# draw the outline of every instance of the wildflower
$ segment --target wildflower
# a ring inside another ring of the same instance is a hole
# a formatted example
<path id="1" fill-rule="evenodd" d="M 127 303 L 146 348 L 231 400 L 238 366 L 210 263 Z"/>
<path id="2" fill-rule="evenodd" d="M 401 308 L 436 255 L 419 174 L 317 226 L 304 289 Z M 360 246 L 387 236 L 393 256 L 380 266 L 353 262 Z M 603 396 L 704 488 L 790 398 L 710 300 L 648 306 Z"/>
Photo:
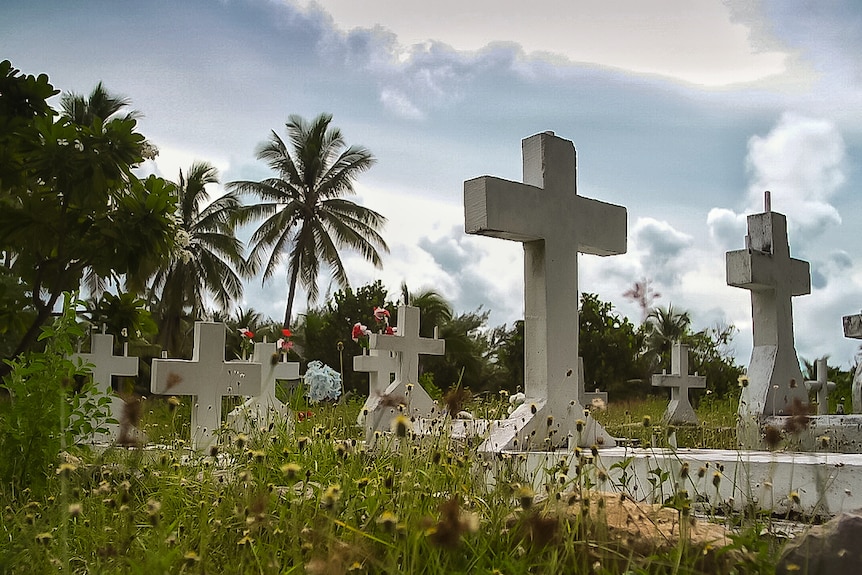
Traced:
<path id="1" fill-rule="evenodd" d="M 61 463 L 59 467 L 56 470 L 56 474 L 61 476 L 64 478 L 68 478 L 71 474 L 73 472 L 77 469 L 77 466 L 72 463 Z"/>
<path id="2" fill-rule="evenodd" d="M 680 477 L 684 479 L 688 477 L 689 473 L 689 463 L 684 461 L 680 469 Z"/>
<path id="3" fill-rule="evenodd" d="M 46 546 L 50 544 L 54 536 L 49 532 L 43 532 L 39 533 L 35 536 L 35 541 L 39 544 L 46 545 Z"/>
<path id="4" fill-rule="evenodd" d="M 535 493 L 529 486 L 521 486 L 516 492 L 516 497 L 519 501 L 522 508 L 526 510 L 532 506 Z"/>
<path id="5" fill-rule="evenodd" d="M 717 489 L 719 485 L 721 480 L 721 472 L 717 471 L 713 473 L 713 478 L 712 483 Z"/>
<path id="6" fill-rule="evenodd" d="M 71 503 L 68 507 L 68 512 L 71 517 L 75 518 L 81 515 L 83 511 L 83 507 L 81 503 Z"/>
<path id="7" fill-rule="evenodd" d="M 389 510 L 383 512 L 377 520 L 377 524 L 381 526 L 385 530 L 389 532 L 394 531 L 397 524 L 397 516 Z"/>
<path id="8" fill-rule="evenodd" d="M 323 495 L 321 501 L 322 506 L 328 509 L 333 508 L 340 498 L 341 492 L 341 487 L 337 483 L 332 485 L 328 486 Z"/>
<path id="9" fill-rule="evenodd" d="M 704 467 L 700 467 L 698 471 L 698 478 L 702 479 L 705 476 L 706 472 L 706 468 Z"/>
<path id="10" fill-rule="evenodd" d="M 577 419 L 576 422 L 575 427 L 576 425 L 576 430 L 578 433 L 582 433 L 586 424 L 586 422 L 582 419 Z"/>
<path id="11" fill-rule="evenodd" d="M 643 418 L 643 428 L 647 428 L 651 427 L 652 422 L 651 420 L 651 416 L 647 415 L 646 414 Z"/>
<path id="12" fill-rule="evenodd" d="M 263 462 L 266 456 L 266 455 L 265 451 L 261 450 L 254 450 L 250 451 L 250 453 L 251 457 L 255 460 L 255 462 L 259 463 Z"/>
<path id="13" fill-rule="evenodd" d="M 408 427 L 410 420 L 405 416 L 400 414 L 392 419 L 391 428 L 393 432 L 398 437 L 402 438 L 406 436 Z"/>
<path id="14" fill-rule="evenodd" d="M 250 531 L 246 530 L 244 531 L 244 535 L 239 541 L 238 539 L 237 545 L 242 546 L 250 545 L 250 544 L 254 542 L 254 539 L 249 536 L 249 532 Z"/>
<path id="15" fill-rule="evenodd" d="M 824 435 L 819 437 L 818 436 L 818 441 L 821 447 L 821 449 L 827 449 L 829 445 L 830 439 L 828 435 Z"/>
<path id="16" fill-rule="evenodd" d="M 285 477 L 289 480 L 293 480 L 298 474 L 301 468 L 297 463 L 291 462 L 285 464 L 280 467 L 280 469 Z"/>
<path id="17" fill-rule="evenodd" d="M 358 488 L 363 489 L 367 487 L 370 482 L 370 478 L 366 477 L 359 478 L 356 482 Z"/>
<path id="18" fill-rule="evenodd" d="M 798 505 L 800 502 L 800 496 L 798 492 L 797 491 L 793 491 L 789 493 L 789 498 L 793 503 Z"/>
<path id="19" fill-rule="evenodd" d="M 782 438 L 780 429 L 771 425 L 767 425 L 765 428 L 763 438 L 764 442 L 769 449 L 775 449 L 778 445 Z"/>
<path id="20" fill-rule="evenodd" d="M 608 480 L 608 476 L 606 471 L 604 470 L 599 470 L 597 476 L 599 482 L 602 483 L 606 482 Z"/>
<path id="21" fill-rule="evenodd" d="M 310 439 L 306 436 L 301 436 L 297 438 L 297 445 L 298 451 L 303 451 L 307 445 Z"/>
<path id="22" fill-rule="evenodd" d="M 201 557 L 193 550 L 189 550 L 183 555 L 183 559 L 187 566 L 191 566 L 201 561 Z"/>

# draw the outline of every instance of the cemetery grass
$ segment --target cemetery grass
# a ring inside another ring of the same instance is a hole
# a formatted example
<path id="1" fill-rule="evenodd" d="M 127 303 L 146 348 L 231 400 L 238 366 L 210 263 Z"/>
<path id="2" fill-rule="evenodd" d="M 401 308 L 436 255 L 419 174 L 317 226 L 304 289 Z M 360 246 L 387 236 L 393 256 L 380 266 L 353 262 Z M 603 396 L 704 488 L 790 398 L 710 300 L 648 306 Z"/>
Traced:
<path id="1" fill-rule="evenodd" d="M 579 506 L 599 489 L 588 464 L 565 480 L 548 484 L 544 492 L 534 494 L 514 455 L 491 462 L 478 461 L 473 448 L 444 437 L 415 439 L 401 426 L 380 438 L 386 448 L 365 453 L 355 421 L 360 403 L 297 408 L 298 421 L 250 435 L 225 435 L 219 451 L 196 457 L 183 449 L 184 406 L 161 400 L 147 400 L 141 425 L 153 437 L 171 441 L 169 450 L 111 449 L 97 453 L 82 448 L 63 455 L 51 470 L 47 487 L 40 492 L 4 490 L 0 553 L 0 570 L 4 573 L 673 573 L 772 572 L 779 542 L 761 535 L 757 520 L 744 524 L 728 545 L 672 543 L 644 552 L 611 537 L 603 522 L 604 506 Z M 501 467 L 496 487 L 485 487 L 484 474 L 492 464 Z M 622 414 L 624 426 L 638 408 L 653 409 L 649 401 Z M 688 507 L 677 505 L 681 520 L 686 521 Z M 504 402 L 481 409 L 503 412 Z"/>

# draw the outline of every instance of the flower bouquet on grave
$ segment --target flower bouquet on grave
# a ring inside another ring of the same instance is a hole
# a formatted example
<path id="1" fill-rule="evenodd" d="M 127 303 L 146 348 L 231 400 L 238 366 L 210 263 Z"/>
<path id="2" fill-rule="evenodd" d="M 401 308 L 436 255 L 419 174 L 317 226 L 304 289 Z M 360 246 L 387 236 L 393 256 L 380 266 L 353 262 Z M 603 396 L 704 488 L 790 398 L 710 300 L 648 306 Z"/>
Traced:
<path id="1" fill-rule="evenodd" d="M 281 330 L 283 337 L 278 339 L 276 342 L 276 352 L 280 361 L 284 361 L 286 360 L 290 350 L 293 348 L 294 344 L 290 339 L 292 333 L 290 329 L 285 328 Z"/>
<path id="2" fill-rule="evenodd" d="M 240 347 L 242 360 L 246 360 L 249 356 L 249 352 L 253 347 L 254 333 L 246 327 L 237 329 L 240 335 Z"/>
<path id="3" fill-rule="evenodd" d="M 391 327 L 389 322 L 390 320 L 390 312 L 384 308 L 374 307 L 373 314 L 378 327 L 378 333 L 385 335 L 395 335 L 395 328 Z"/>
<path id="4" fill-rule="evenodd" d="M 330 367 L 317 360 L 313 360 L 308 363 L 304 379 L 307 388 L 305 395 L 312 404 L 318 403 L 325 400 L 337 400 L 340 396 L 342 392 L 342 387 L 341 374 Z"/>

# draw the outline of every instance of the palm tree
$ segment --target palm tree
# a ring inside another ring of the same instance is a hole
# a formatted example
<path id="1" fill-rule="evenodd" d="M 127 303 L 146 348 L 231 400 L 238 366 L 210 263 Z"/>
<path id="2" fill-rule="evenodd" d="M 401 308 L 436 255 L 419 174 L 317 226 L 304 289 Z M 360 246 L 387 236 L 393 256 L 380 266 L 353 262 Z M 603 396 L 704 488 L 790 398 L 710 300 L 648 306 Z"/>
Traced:
<path id="1" fill-rule="evenodd" d="M 272 276 L 285 255 L 288 263 L 288 294 L 283 325 L 287 328 L 290 324 L 297 284 L 301 284 L 307 292 L 309 303 L 318 297 L 317 279 L 322 261 L 330 268 L 333 281 L 342 288 L 350 286 L 339 252 L 343 248 L 354 249 L 377 267 L 381 266 L 380 250 L 388 253 L 388 247 L 378 232 L 387 220 L 377 212 L 347 200 L 342 196 L 354 194 L 353 182 L 357 175 L 373 166 L 375 159 L 369 150 L 356 146 L 346 147 L 341 131 L 330 125 L 331 115 L 323 114 L 309 122 L 297 115 L 291 115 L 286 125 L 291 150 L 273 130 L 268 141 L 259 148 L 256 156 L 278 174 L 260 181 L 234 181 L 227 186 L 235 194 L 256 196 L 261 203 L 244 206 L 239 214 L 238 223 L 264 219 L 250 239 L 253 244 L 248 260 L 253 271 L 259 267 L 265 254 L 269 252 L 263 272 L 263 282 Z"/>
<path id="2" fill-rule="evenodd" d="M 432 337 L 435 328 L 441 328 L 453 319 L 453 311 L 450 303 L 441 295 L 432 289 L 426 289 L 413 293 L 409 292 L 406 282 L 402 282 L 401 289 L 401 298 L 405 305 L 410 305 L 420 309 L 420 335 L 427 337 Z"/>
<path id="3" fill-rule="evenodd" d="M 666 307 L 656 307 L 648 314 L 644 325 L 646 336 L 647 353 L 653 355 L 656 364 L 660 364 L 664 358 L 668 357 L 674 342 L 681 341 L 690 331 L 691 319 L 687 311 L 679 312 L 670 304 Z"/>
<path id="4" fill-rule="evenodd" d="M 113 118 L 119 117 L 119 113 L 125 108 L 131 105 L 131 100 L 125 97 L 112 94 L 106 90 L 100 81 L 88 97 L 70 92 L 62 94 L 60 102 L 62 114 L 76 124 L 85 126 L 89 126 L 98 121 L 101 125 Z M 138 111 L 128 111 L 121 118 L 126 119 L 133 119 L 139 116 Z"/>
<path id="5" fill-rule="evenodd" d="M 245 265 L 242 255 L 242 243 L 235 237 L 232 220 L 241 205 L 234 196 L 227 194 L 207 204 L 208 194 L 205 186 L 219 182 L 217 169 L 205 162 L 195 162 L 184 175 L 181 170 L 177 185 L 178 201 L 176 248 L 168 261 L 156 269 L 150 280 L 151 295 L 156 295 L 155 312 L 160 323 L 159 342 L 175 355 L 181 351 L 181 341 L 187 319 L 199 319 L 206 315 L 206 297 L 211 295 L 222 310 L 228 310 L 242 295 L 243 287 L 237 272 L 245 273 Z"/>

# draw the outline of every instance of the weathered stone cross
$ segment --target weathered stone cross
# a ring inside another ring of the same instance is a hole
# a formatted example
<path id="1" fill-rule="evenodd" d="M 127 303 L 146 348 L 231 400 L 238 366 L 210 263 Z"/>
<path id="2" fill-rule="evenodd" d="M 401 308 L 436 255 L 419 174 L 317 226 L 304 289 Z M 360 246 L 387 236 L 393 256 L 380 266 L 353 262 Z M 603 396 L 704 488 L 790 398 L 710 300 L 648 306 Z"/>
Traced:
<path id="1" fill-rule="evenodd" d="M 434 338 L 419 337 L 420 310 L 414 306 L 398 306 L 397 319 L 397 335 L 370 334 L 369 339 L 369 349 L 384 353 L 393 352 L 395 357 L 395 380 L 381 393 L 371 393 L 363 411 L 366 416 L 366 433 L 368 441 L 374 431 L 388 425 L 389 419 L 383 417 L 384 412 L 394 415 L 393 401 L 403 399 L 408 409 L 407 415 L 429 416 L 434 408 L 434 402 L 418 382 L 419 376 L 419 355 L 444 355 L 446 341 Z"/>
<path id="2" fill-rule="evenodd" d="M 289 417 L 288 408 L 276 395 L 277 380 L 295 380 L 299 378 L 299 363 L 282 361 L 281 354 L 277 354 L 277 347 L 275 343 L 255 342 L 252 361 L 261 365 L 261 388 L 260 395 L 251 397 L 228 414 L 227 420 L 231 427 L 239 432 L 249 433 L 253 427 L 264 427 L 280 418 Z"/>
<path id="3" fill-rule="evenodd" d="M 77 353 L 72 355 L 72 359 L 79 358 L 85 362 L 92 364 L 92 380 L 99 389 L 111 396 L 110 412 L 109 416 L 117 421 L 121 420 L 125 404 L 124 400 L 115 393 L 112 387 L 112 379 L 113 375 L 128 376 L 137 376 L 139 366 L 139 357 L 115 356 L 113 352 L 114 335 L 107 334 L 91 333 L 91 353 Z M 119 424 L 108 424 L 108 428 L 110 437 L 95 437 L 95 441 L 109 441 L 115 438 Z"/>
<path id="4" fill-rule="evenodd" d="M 261 393 L 261 364 L 238 361 L 225 362 L 225 327 L 223 323 L 196 322 L 194 330 L 194 348 L 191 360 L 166 359 L 154 359 L 152 363 L 151 392 L 157 394 L 195 396 L 191 411 L 191 436 L 193 449 L 206 450 L 213 444 L 221 424 L 222 398 L 229 396 L 255 396 Z"/>
<path id="5" fill-rule="evenodd" d="M 523 184 L 487 176 L 466 181 L 464 185 L 465 232 L 522 242 L 524 248 L 525 302 L 525 405 L 512 414 L 510 419 L 555 417 L 558 423 L 565 419 L 561 435 L 570 434 L 577 419 L 585 417 L 578 404 L 578 252 L 605 256 L 626 253 L 626 208 L 577 195 L 576 154 L 573 143 L 548 132 L 532 136 L 522 141 L 523 161 Z M 490 439 L 503 449 L 513 442 L 502 437 Z"/>
<path id="6" fill-rule="evenodd" d="M 794 344 L 792 297 L 810 293 L 810 275 L 808 262 L 791 258 L 787 236 L 787 223 L 784 214 L 772 212 L 767 191 L 765 212 L 748 216 L 747 249 L 726 252 L 726 280 L 728 285 L 751 290 L 753 349 L 747 372 L 748 384 L 742 391 L 738 413 L 744 418 L 787 414 L 796 398 L 803 404 L 809 403 Z"/>
<path id="7" fill-rule="evenodd" d="M 652 386 L 659 387 L 669 387 L 671 391 L 671 398 L 663 417 L 664 422 L 670 424 L 698 424 L 698 419 L 689 399 L 689 388 L 706 388 L 706 376 L 689 375 L 689 351 L 687 345 L 675 342 L 671 351 L 671 374 L 664 373 L 652 375 Z"/>
<path id="8" fill-rule="evenodd" d="M 862 361 L 857 366 L 854 376 L 851 389 L 851 395 L 852 413 L 862 413 Z M 842 319 L 845 338 L 862 339 L 862 314 L 854 314 L 856 315 L 844 316 Z"/>

